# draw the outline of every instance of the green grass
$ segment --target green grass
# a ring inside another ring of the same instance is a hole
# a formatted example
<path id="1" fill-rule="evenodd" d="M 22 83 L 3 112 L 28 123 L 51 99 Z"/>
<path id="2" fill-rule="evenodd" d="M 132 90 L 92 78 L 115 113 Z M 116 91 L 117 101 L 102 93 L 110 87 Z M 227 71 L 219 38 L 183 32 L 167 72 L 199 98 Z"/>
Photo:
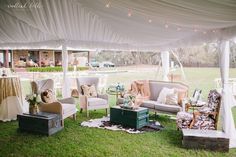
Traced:
<path id="1" fill-rule="evenodd" d="M 232 157 L 236 155 L 236 150 L 232 149 L 229 153 L 223 153 L 200 150 L 188 150 L 181 147 L 181 132 L 176 130 L 175 121 L 171 120 L 165 116 L 158 117 L 157 120 L 165 126 L 165 130 L 158 132 L 151 132 L 140 134 L 130 134 L 119 131 L 113 131 L 91 128 L 81 127 L 80 124 L 82 121 L 87 120 L 85 113 L 81 114 L 78 114 L 77 120 L 67 119 L 65 121 L 65 126 L 64 130 L 52 136 L 48 137 L 40 135 L 18 132 L 17 131 L 17 122 L 0 123 L 0 156 L 77 156 L 141 156 L 155 156 L 162 157 L 171 156 L 176 157 L 181 156 L 199 156 L 218 157 L 225 156 Z M 91 111 L 91 118 L 96 118 L 101 117 L 106 113 L 102 111 Z"/>
<path id="2" fill-rule="evenodd" d="M 17 132 L 18 124 L 16 121 L 4 123 L 0 122 L 0 156 L 6 157 L 9 156 L 83 156 L 120 156 L 124 157 L 129 156 L 129 157 L 144 156 L 151 157 L 155 156 L 162 157 L 196 157 L 236 157 L 236 149 L 231 149 L 229 153 L 224 153 L 201 150 L 189 150 L 182 148 L 181 139 L 181 132 L 176 130 L 176 126 L 175 121 L 166 116 L 160 116 L 156 119 L 166 128 L 162 131 L 156 132 L 149 132 L 141 134 L 130 134 L 120 131 L 112 131 L 93 128 L 81 127 L 80 123 L 91 118 L 98 118 L 106 115 L 104 110 L 90 111 L 90 118 L 86 118 L 85 113 L 77 113 L 77 121 L 67 118 L 65 121 L 65 127 L 61 132 L 49 137 L 27 133 Z M 219 69 L 215 68 L 186 68 L 187 83 L 190 87 L 190 96 L 195 88 L 199 88 L 203 90 L 204 97 L 205 99 L 209 90 L 214 88 L 214 78 L 219 77 Z M 125 73 L 108 75 L 108 84 L 119 82 L 125 83 L 127 86 L 132 80 L 139 79 L 158 79 L 159 76 L 155 77 L 155 72 L 136 72 L 132 73 Z M 24 82 L 22 85 L 26 93 L 30 91 L 28 82 Z M 236 77 L 236 69 L 231 69 L 230 73 L 231 77 Z M 111 106 L 116 103 L 113 95 L 110 100 Z M 234 112 L 236 116 L 236 108 Z"/>
<path id="3" fill-rule="evenodd" d="M 63 70 L 64 69 L 60 66 L 55 66 L 57 67 L 28 67 L 25 69 L 29 72 L 62 72 Z M 76 67 L 77 71 L 80 71 L 87 70 L 90 68 L 88 67 L 77 67 L 77 69 Z M 68 67 L 68 71 L 73 71 L 74 69 L 74 67 Z"/>

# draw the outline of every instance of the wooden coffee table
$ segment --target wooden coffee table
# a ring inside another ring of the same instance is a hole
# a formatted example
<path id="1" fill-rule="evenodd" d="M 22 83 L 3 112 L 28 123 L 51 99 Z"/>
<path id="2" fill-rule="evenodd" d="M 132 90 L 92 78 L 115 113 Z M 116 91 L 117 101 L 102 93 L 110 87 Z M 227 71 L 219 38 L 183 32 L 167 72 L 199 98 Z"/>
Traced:
<path id="1" fill-rule="evenodd" d="M 204 130 L 186 129 L 182 129 L 183 136 L 182 141 L 182 143 L 183 147 L 193 149 L 206 149 L 210 150 L 228 152 L 229 150 L 229 140 L 224 132 L 216 130 Z"/>
<path id="2" fill-rule="evenodd" d="M 120 124 L 124 126 L 126 126 L 137 129 L 141 128 L 147 125 L 148 125 L 149 121 L 149 111 L 147 108 L 139 107 L 139 108 L 134 110 L 128 109 L 124 109 L 119 106 L 115 106 L 110 108 L 110 121 L 111 123 Z"/>

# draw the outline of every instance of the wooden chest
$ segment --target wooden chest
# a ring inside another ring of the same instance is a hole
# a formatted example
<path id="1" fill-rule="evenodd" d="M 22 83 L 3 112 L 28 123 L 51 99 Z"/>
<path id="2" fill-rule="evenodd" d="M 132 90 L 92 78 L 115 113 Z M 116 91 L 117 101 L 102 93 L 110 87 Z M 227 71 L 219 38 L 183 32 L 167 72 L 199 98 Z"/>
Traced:
<path id="1" fill-rule="evenodd" d="M 135 110 L 123 109 L 118 106 L 115 106 L 110 108 L 110 119 L 111 123 L 120 124 L 124 126 L 126 126 L 137 129 L 144 127 L 144 126 L 148 125 L 149 121 L 149 110 L 146 108 L 139 107 L 139 108 Z"/>
<path id="2" fill-rule="evenodd" d="M 19 124 L 19 130 L 22 131 L 36 132 L 37 133 L 48 135 L 48 136 L 53 134 L 63 129 L 61 122 L 61 116 L 58 114 L 49 113 L 45 112 L 41 112 L 36 115 L 24 114 L 17 115 L 17 117 Z"/>
<path id="3" fill-rule="evenodd" d="M 182 141 L 183 147 L 193 149 L 206 149 L 210 150 L 228 152 L 229 150 L 229 140 L 226 136 L 224 132 L 215 130 L 200 130 L 188 129 L 184 129 L 182 130 L 183 134 L 183 139 Z"/>

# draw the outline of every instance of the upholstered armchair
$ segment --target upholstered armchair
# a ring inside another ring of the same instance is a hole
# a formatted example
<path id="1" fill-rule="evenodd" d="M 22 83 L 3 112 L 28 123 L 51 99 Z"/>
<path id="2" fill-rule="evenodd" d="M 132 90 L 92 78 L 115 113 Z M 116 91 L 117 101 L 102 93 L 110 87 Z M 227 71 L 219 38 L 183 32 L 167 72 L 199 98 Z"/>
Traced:
<path id="1" fill-rule="evenodd" d="M 92 97 L 84 95 L 82 90 L 82 86 L 85 85 L 90 86 L 94 85 L 96 90 L 97 91 L 98 91 L 98 87 L 99 79 L 98 77 L 80 77 L 78 78 L 77 79 L 77 83 L 79 95 L 80 107 L 80 112 L 83 112 L 81 111 L 86 110 L 87 114 L 87 117 L 89 117 L 89 110 L 104 109 L 106 109 L 106 114 L 108 114 L 108 110 L 109 106 L 108 101 L 108 95 L 104 94 L 99 94 L 98 92 L 96 97 Z"/>
<path id="2" fill-rule="evenodd" d="M 43 102 L 41 103 L 39 107 L 40 111 L 45 112 L 56 113 L 61 115 L 62 119 L 62 126 L 64 126 L 64 119 L 68 117 L 73 116 L 74 121 L 76 118 L 76 113 L 77 111 L 75 101 L 73 98 L 66 98 L 64 99 L 60 99 L 56 100 L 56 99 L 52 102 L 47 103 Z M 44 90 L 49 90 L 53 92 L 54 92 L 54 81 L 51 79 L 47 79 L 45 80 L 35 81 L 31 82 L 31 84 L 32 90 L 34 94 L 40 94 L 42 99 L 42 92 L 46 91 Z"/>
<path id="3" fill-rule="evenodd" d="M 198 109 L 198 111 L 192 113 L 186 112 L 180 112 L 178 113 L 176 118 L 177 126 L 178 129 L 187 129 L 185 128 L 194 129 L 212 130 L 216 130 L 217 129 L 217 125 L 220 107 L 221 101 L 221 95 L 215 90 L 211 90 L 208 96 L 208 104 Z"/>

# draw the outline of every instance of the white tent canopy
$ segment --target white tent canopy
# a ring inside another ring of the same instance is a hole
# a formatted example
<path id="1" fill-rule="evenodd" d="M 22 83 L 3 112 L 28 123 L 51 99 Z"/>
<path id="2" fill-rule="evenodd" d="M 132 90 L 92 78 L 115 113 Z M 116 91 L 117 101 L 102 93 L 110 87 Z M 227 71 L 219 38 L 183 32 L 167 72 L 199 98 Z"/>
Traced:
<path id="1" fill-rule="evenodd" d="M 236 0 L 134 0 L 30 0 L 0 0 L 0 49 L 63 49 L 64 93 L 65 97 L 68 93 L 66 87 L 66 75 L 68 63 L 68 58 L 67 49 L 74 49 L 120 50 L 137 51 L 167 51 L 171 49 L 183 46 L 191 46 L 207 42 L 222 41 L 221 68 L 223 87 L 222 115 L 224 122 L 223 129 L 230 139 L 230 147 L 236 147 L 235 128 L 230 110 L 233 105 L 228 94 L 229 90 L 227 87 L 228 74 L 229 54 L 228 42 L 224 41 L 231 39 L 236 36 Z M 167 52 L 162 54 L 164 60 L 169 58 Z M 165 60 L 164 65 L 169 67 L 169 62 Z M 169 68 L 164 66 L 165 72 L 168 72 Z"/>
<path id="2" fill-rule="evenodd" d="M 159 51 L 181 46 L 191 46 L 195 44 L 222 39 L 228 39 L 236 35 L 236 1 L 232 0 L 223 1 L 221 0 L 200 0 L 194 1 L 178 0 L 174 1 L 168 0 L 72 0 L 34 0 L 30 1 L 26 0 L 0 0 L 0 49 L 12 48 L 61 48 L 62 42 L 67 41 L 67 46 L 76 49 L 92 49 L 117 50 Z"/>

